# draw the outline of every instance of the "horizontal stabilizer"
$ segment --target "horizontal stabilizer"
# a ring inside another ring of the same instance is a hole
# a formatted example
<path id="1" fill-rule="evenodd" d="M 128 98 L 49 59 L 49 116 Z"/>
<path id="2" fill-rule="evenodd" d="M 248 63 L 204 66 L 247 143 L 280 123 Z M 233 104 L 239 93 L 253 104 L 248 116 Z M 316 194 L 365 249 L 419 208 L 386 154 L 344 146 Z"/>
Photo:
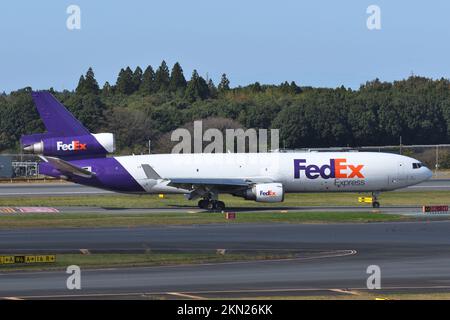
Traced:
<path id="1" fill-rule="evenodd" d="M 96 174 L 90 171 L 74 165 L 68 162 L 58 158 L 52 157 L 47 157 L 41 156 L 42 159 L 50 164 L 55 168 L 64 173 L 74 174 L 75 175 L 86 178 L 91 178 L 91 177 Z"/>

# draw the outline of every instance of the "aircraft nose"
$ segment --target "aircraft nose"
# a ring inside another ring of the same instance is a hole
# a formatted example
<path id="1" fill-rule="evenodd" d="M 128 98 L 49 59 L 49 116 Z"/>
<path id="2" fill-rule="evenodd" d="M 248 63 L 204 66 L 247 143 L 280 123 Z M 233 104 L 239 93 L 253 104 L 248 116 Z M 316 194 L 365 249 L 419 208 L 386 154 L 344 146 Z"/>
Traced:
<path id="1" fill-rule="evenodd" d="M 423 168 L 425 169 L 424 176 L 425 180 L 427 180 L 431 178 L 432 176 L 432 172 L 429 168 L 425 167 Z"/>

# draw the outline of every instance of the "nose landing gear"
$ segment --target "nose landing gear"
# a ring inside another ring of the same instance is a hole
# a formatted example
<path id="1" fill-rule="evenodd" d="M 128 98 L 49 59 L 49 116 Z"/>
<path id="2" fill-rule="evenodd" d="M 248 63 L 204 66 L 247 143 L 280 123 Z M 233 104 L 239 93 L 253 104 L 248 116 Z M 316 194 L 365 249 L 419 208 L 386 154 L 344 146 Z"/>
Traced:
<path id="1" fill-rule="evenodd" d="M 372 192 L 372 207 L 375 208 L 379 208 L 380 206 L 380 202 L 378 201 L 378 197 L 380 193 L 378 192 Z"/>
<path id="2" fill-rule="evenodd" d="M 368 203 L 372 204 L 372 207 L 375 208 L 379 208 L 380 206 L 380 202 L 378 201 L 378 197 L 380 193 L 381 192 L 372 192 L 372 196 L 370 197 L 359 197 L 358 200 L 361 203 Z"/>

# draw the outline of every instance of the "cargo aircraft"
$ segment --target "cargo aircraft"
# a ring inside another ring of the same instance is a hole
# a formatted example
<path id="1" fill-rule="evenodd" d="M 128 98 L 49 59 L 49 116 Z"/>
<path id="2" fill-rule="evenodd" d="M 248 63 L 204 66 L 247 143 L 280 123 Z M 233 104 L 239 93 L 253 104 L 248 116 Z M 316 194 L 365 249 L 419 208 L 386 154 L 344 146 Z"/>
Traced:
<path id="1" fill-rule="evenodd" d="M 379 193 L 407 187 L 424 181 L 432 177 L 432 172 L 418 160 L 397 154 L 370 152 L 297 152 L 156 154 L 120 156 L 107 156 L 115 151 L 114 135 L 110 133 L 91 134 L 50 92 L 32 92 L 33 99 L 46 129 L 46 133 L 21 136 L 21 142 L 25 151 L 37 154 L 44 160 L 39 164 L 39 173 L 49 176 L 64 179 L 80 184 L 124 193 L 143 194 L 184 194 L 190 200 L 198 199 L 198 207 L 210 210 L 223 210 L 226 204 L 218 199 L 220 194 L 228 194 L 259 202 L 283 202 L 286 193 L 327 192 L 372 192 L 372 206 L 376 208 L 380 206 L 378 199 Z"/>

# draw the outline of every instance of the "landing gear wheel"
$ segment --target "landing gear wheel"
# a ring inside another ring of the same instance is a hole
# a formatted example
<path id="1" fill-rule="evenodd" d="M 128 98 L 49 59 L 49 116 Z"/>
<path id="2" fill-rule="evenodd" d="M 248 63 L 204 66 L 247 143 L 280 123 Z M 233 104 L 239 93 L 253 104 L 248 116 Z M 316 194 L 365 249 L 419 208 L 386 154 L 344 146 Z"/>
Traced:
<path id="1" fill-rule="evenodd" d="M 206 209 L 210 211 L 221 211 L 225 209 L 225 203 L 221 201 L 213 200 L 212 201 L 208 201 L 207 206 L 206 204 Z"/>
<path id="2" fill-rule="evenodd" d="M 380 207 L 380 203 L 378 201 L 374 201 L 372 204 L 372 207 L 375 208 L 379 208 Z"/>
<path id="3" fill-rule="evenodd" d="M 215 205 L 216 209 L 216 210 L 221 211 L 225 209 L 225 203 L 221 201 L 217 201 Z"/>
<path id="4" fill-rule="evenodd" d="M 215 210 L 216 206 L 214 201 L 209 201 L 206 207 L 206 210 L 207 208 L 210 212 L 211 211 Z"/>
<path id="5" fill-rule="evenodd" d="M 201 199 L 203 200 L 199 200 L 198 203 L 198 207 L 202 209 L 206 209 L 209 201 L 205 199 Z"/>

